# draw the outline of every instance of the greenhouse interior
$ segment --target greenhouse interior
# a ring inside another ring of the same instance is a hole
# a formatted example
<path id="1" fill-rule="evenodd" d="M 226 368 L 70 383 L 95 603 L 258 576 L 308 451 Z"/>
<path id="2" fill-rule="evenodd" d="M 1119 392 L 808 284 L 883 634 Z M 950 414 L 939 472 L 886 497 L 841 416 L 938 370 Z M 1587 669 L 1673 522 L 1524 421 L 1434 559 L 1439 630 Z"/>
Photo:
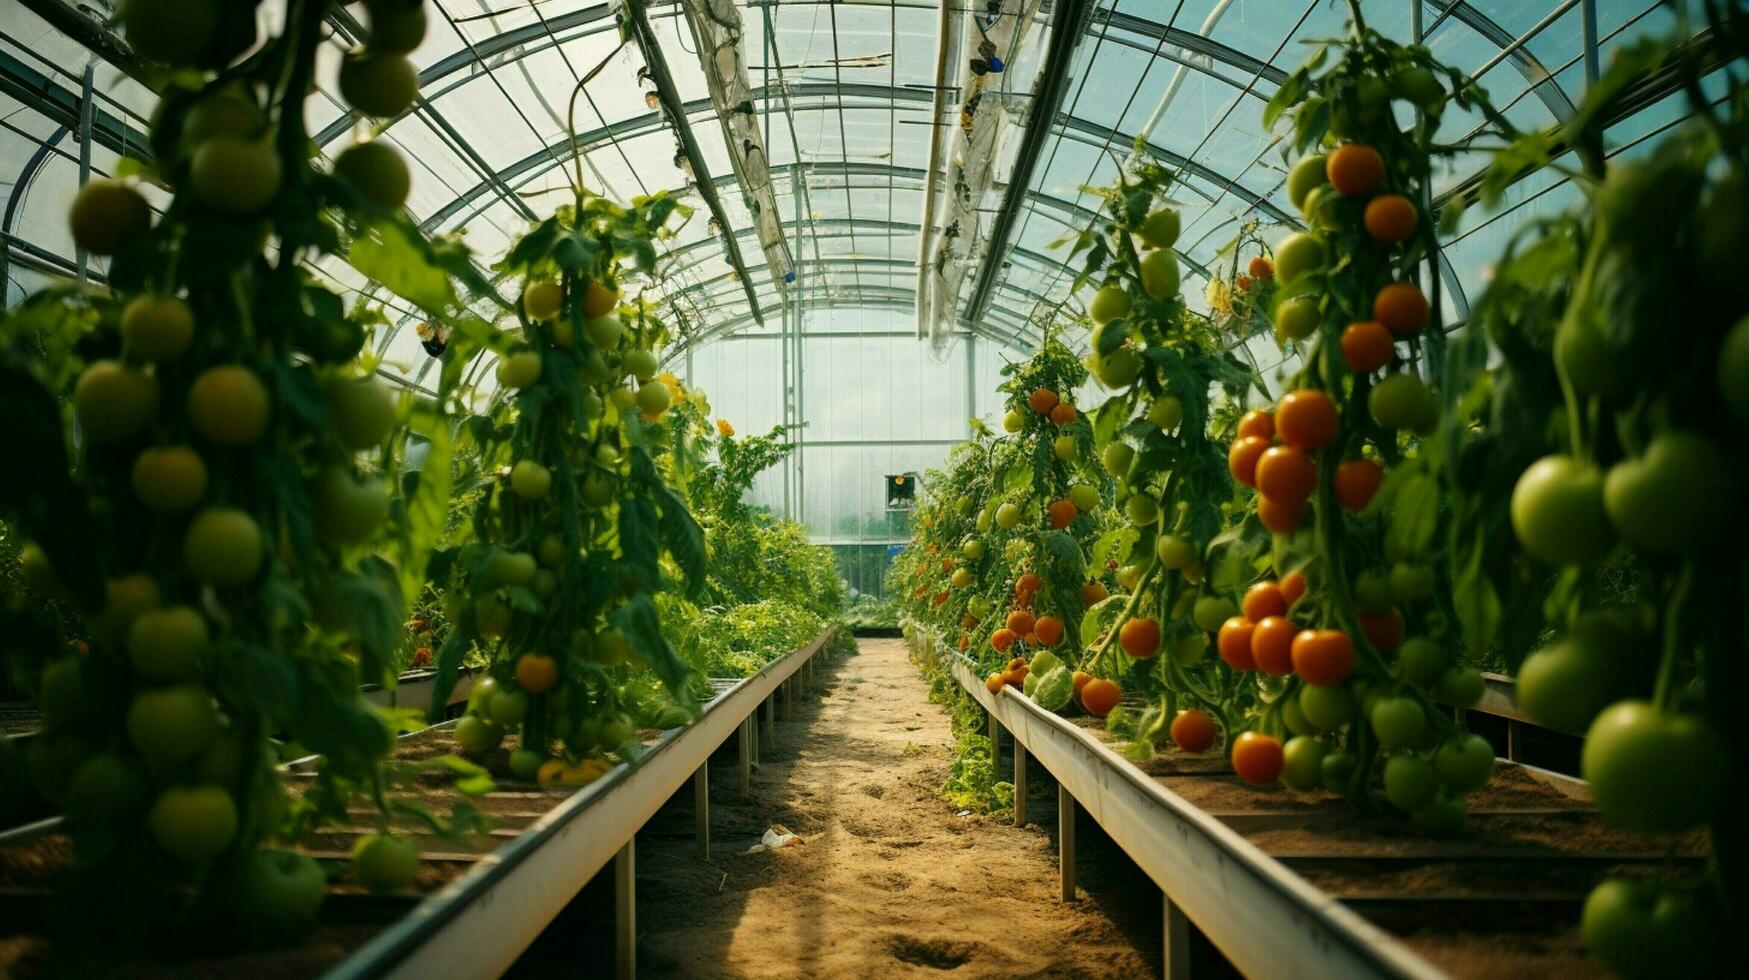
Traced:
<path id="1" fill-rule="evenodd" d="M 12 434 L 0 455 L 0 977 L 825 977 L 1684 978 L 1748 976 L 1749 809 L 1749 718 L 1732 699 L 1749 670 L 1749 2 L 1717 0 L 0 0 L 1 406 Z"/>

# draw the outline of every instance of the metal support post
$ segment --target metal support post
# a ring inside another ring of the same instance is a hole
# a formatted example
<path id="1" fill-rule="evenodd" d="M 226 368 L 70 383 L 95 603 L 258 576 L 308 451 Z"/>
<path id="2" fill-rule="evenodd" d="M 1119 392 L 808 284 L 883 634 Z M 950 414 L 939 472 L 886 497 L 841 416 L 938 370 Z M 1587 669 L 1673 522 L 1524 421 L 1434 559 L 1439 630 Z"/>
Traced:
<path id="1" fill-rule="evenodd" d="M 616 977 L 620 980 L 636 980 L 635 865 L 635 835 L 617 853 L 614 860 Z"/>
<path id="2" fill-rule="evenodd" d="M 1595 85 L 1600 73 L 1598 42 L 1598 30 L 1596 4 L 1595 0 L 1580 0 L 1582 47 L 1584 66 L 1584 73 L 1587 89 Z"/>
<path id="3" fill-rule="evenodd" d="M 1190 925 L 1182 910 L 1163 892 L 1162 897 L 1163 912 L 1164 966 L 1163 974 L 1166 980 L 1188 980 L 1191 974 L 1190 959 Z"/>
<path id="4" fill-rule="evenodd" d="M 775 704 L 776 694 L 775 692 L 765 699 L 762 706 L 764 724 L 763 729 L 763 736 L 766 747 L 775 748 L 776 737 L 775 722 Z"/>
<path id="5" fill-rule="evenodd" d="M 94 77 L 95 57 L 87 65 L 83 73 L 79 106 L 79 184 L 81 188 L 90 180 L 91 168 L 91 148 L 94 107 Z M 88 277 L 89 254 L 80 246 L 76 249 L 77 281 L 80 290 L 86 288 Z"/>
<path id="6" fill-rule="evenodd" d="M 751 783 L 751 753 L 752 733 L 750 720 L 744 720 L 738 728 L 738 759 L 740 786 L 740 790 L 743 796 L 750 795 Z"/>
<path id="7" fill-rule="evenodd" d="M 1013 744 L 1014 770 L 1013 780 L 1014 792 L 1014 821 L 1016 826 L 1023 826 L 1026 822 L 1027 768 L 1028 753 L 1025 747 L 1016 739 Z"/>
<path id="8" fill-rule="evenodd" d="M 709 782 L 709 768 L 708 760 L 696 770 L 693 778 L 695 813 L 695 836 L 698 860 L 708 862 L 710 858 Z"/>
<path id="9" fill-rule="evenodd" d="M 1075 852 L 1075 820 L 1077 803 L 1066 785 L 1058 784 L 1059 872 L 1062 902 L 1074 901 L 1076 891 Z"/>

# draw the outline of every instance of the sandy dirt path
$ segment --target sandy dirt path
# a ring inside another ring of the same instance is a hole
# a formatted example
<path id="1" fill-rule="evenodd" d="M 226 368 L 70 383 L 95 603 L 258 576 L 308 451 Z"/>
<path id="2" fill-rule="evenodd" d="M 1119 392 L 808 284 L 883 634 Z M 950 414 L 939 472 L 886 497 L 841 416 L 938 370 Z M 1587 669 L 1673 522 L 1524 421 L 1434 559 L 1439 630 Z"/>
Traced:
<path id="1" fill-rule="evenodd" d="M 938 794 L 951 760 L 951 730 L 946 709 L 927 700 L 927 685 L 900 640 L 862 640 L 860 653 L 821 670 L 815 692 L 801 700 L 793 720 L 779 723 L 778 748 L 764 752 L 750 799 L 740 796 L 731 757 L 719 753 L 712 786 L 713 859 L 703 864 L 694 857 L 689 790 L 667 807 L 638 837 L 639 974 L 699 977 L 994 976 L 1131 977 L 1158 974 L 1158 955 L 1142 952 L 1157 940 L 1158 894 L 1130 883 L 1115 888 L 1094 883 L 1103 868 L 1082 866 L 1083 881 L 1097 890 L 1065 905 L 1057 897 L 1054 807 L 1033 805 L 1033 826 L 1019 828 L 977 815 L 957 815 Z M 771 824 L 783 824 L 806 839 L 805 845 L 761 854 L 743 854 Z M 1035 765 L 1033 799 L 1048 798 L 1055 790 Z"/>

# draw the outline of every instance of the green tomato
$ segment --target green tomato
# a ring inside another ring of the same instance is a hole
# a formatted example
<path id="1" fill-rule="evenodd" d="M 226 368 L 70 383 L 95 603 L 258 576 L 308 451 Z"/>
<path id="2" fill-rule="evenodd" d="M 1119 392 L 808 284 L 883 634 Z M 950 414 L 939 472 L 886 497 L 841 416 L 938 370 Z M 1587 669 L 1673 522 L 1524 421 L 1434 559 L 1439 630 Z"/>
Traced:
<path id="1" fill-rule="evenodd" d="M 1438 684 L 1437 694 L 1442 702 L 1458 707 L 1469 707 L 1479 703 L 1485 692 L 1485 682 L 1479 669 L 1465 666 L 1452 666 L 1443 673 Z"/>
<path id="2" fill-rule="evenodd" d="M 324 389 L 336 436 L 344 447 L 356 451 L 364 451 L 380 446 L 394 427 L 396 412 L 395 400 L 386 387 L 371 380 L 330 377 L 324 381 Z"/>
<path id="3" fill-rule="evenodd" d="M 1449 664 L 1445 650 L 1439 643 L 1424 637 L 1416 637 L 1405 640 L 1398 651 L 1399 677 L 1425 690 L 1435 687 L 1444 675 Z"/>
<path id="4" fill-rule="evenodd" d="M 1331 751 L 1324 757 L 1321 768 L 1323 787 L 1331 792 L 1342 794 L 1347 792 L 1349 783 L 1358 765 L 1357 757 L 1345 750 L 1337 749 Z"/>
<path id="5" fill-rule="evenodd" d="M 1097 489 L 1088 484 L 1079 483 L 1071 486 L 1068 491 L 1068 497 L 1082 513 L 1096 511 L 1102 503 Z"/>
<path id="6" fill-rule="evenodd" d="M 1003 418 L 1003 426 L 1004 430 L 1010 433 L 1016 433 L 1020 432 L 1024 425 L 1024 415 L 1017 410 L 1011 410 L 1006 412 Z"/>
<path id="7" fill-rule="evenodd" d="M 1389 587 L 1398 599 L 1404 601 L 1421 601 L 1429 598 L 1434 594 L 1436 583 L 1435 573 L 1432 567 L 1424 562 L 1398 561 L 1391 568 L 1389 578 Z"/>
<path id="8" fill-rule="evenodd" d="M 539 768 L 545 760 L 543 754 L 524 747 L 511 751 L 509 759 L 509 767 L 513 775 L 521 779 L 534 779 L 538 773 Z"/>
<path id="9" fill-rule="evenodd" d="M 1089 306 L 1089 312 L 1095 324 L 1102 325 L 1127 316 L 1131 308 L 1131 300 L 1127 291 L 1120 285 L 1114 282 L 1102 286 L 1096 293 Z"/>
<path id="10" fill-rule="evenodd" d="M 1734 526 L 1733 513 L 1740 502 L 1730 455 L 1712 439 L 1694 432 L 1668 431 L 1654 437 L 1641 456 L 1616 463 L 1604 479 L 1603 500 L 1610 522 L 1625 540 L 1644 553 L 1669 556 L 1696 554 L 1720 543 L 1724 529 Z"/>
<path id="11" fill-rule="evenodd" d="M 1162 533 L 1156 540 L 1156 554 L 1162 566 L 1170 570 L 1181 570 L 1189 567 L 1197 561 L 1196 546 L 1189 540 L 1179 535 L 1167 533 Z"/>
<path id="12" fill-rule="evenodd" d="M 640 386 L 636 395 L 637 406 L 642 413 L 648 416 L 659 415 L 667 410 L 672 402 L 672 394 L 665 384 L 658 382 L 651 382 Z"/>
<path id="13" fill-rule="evenodd" d="M 1495 755 L 1492 745 L 1481 736 L 1472 733 L 1457 736 L 1441 744 L 1434 753 L 1433 764 L 1440 783 L 1446 792 L 1458 797 L 1467 796 L 1486 784 L 1494 769 Z"/>
<path id="14" fill-rule="evenodd" d="M 467 715 L 458 721 L 455 730 L 455 738 L 463 753 L 472 755 L 483 753 L 497 747 L 501 742 L 505 734 L 504 729 L 477 715 Z"/>
<path id="15" fill-rule="evenodd" d="M 617 347 L 625 332 L 624 324 L 617 315 L 609 313 L 601 316 L 591 318 L 584 322 L 584 332 L 594 346 L 600 351 L 611 351 Z"/>
<path id="16" fill-rule="evenodd" d="M 1319 788 L 1323 782 L 1323 765 L 1330 752 L 1330 745 L 1307 734 L 1288 739 L 1283 748 L 1282 782 L 1292 789 L 1304 792 Z"/>
<path id="17" fill-rule="evenodd" d="M 1170 649 L 1173 660 L 1183 666 L 1190 666 L 1199 663 L 1207 657 L 1209 650 L 1208 633 L 1200 632 L 1185 633 L 1172 643 Z"/>
<path id="18" fill-rule="evenodd" d="M 526 586 L 532 584 L 538 567 L 534 556 L 525 552 L 496 551 L 490 563 L 487 574 L 488 587 L 509 586 Z"/>
<path id="19" fill-rule="evenodd" d="M 1718 927 L 1692 892 L 1662 886 L 1652 879 L 1610 878 L 1597 885 L 1589 894 L 1582 909 L 1580 931 L 1588 950 L 1611 972 L 1633 980 L 1714 975 L 1718 950 Z"/>
<path id="20" fill-rule="evenodd" d="M 417 73 L 407 58 L 398 54 L 361 49 L 348 54 L 342 61 L 338 77 L 338 86 L 343 99 L 362 114 L 386 119 L 400 114 L 410 107 L 418 91 Z"/>
<path id="21" fill-rule="evenodd" d="M 1288 730 L 1298 736 L 1314 736 L 1319 732 L 1319 728 L 1311 723 L 1303 713 L 1297 697 L 1287 697 L 1281 703 L 1281 717 Z"/>
<path id="22" fill-rule="evenodd" d="M 1139 527 L 1144 527 L 1154 524 L 1159 518 L 1159 506 L 1153 498 L 1141 493 L 1132 493 L 1125 503 L 1125 513 L 1131 523 Z"/>
<path id="23" fill-rule="evenodd" d="M 1427 425 L 1431 415 L 1436 419 L 1437 408 L 1431 393 L 1422 379 L 1417 374 L 1401 372 L 1388 375 L 1379 381 L 1368 395 L 1368 410 L 1375 422 L 1385 429 L 1398 431 L 1419 429 Z"/>
<path id="24" fill-rule="evenodd" d="M 1003 503 L 998 508 L 996 514 L 996 522 L 999 527 L 1005 530 L 1011 530 L 1019 524 L 1022 517 L 1022 513 L 1019 507 L 1012 503 Z"/>
<path id="25" fill-rule="evenodd" d="M 1396 596 L 1390 585 L 1388 574 L 1380 569 L 1366 569 L 1357 576 L 1353 586 L 1354 598 L 1359 608 L 1364 611 L 1377 613 L 1387 611 L 1395 606 Z"/>
<path id="26" fill-rule="evenodd" d="M 503 387 L 515 389 L 525 389 L 535 384 L 541 376 L 542 362 L 540 355 L 532 351 L 523 351 L 501 358 L 497 368 L 497 379 Z"/>
<path id="27" fill-rule="evenodd" d="M 1749 425 L 1749 316 L 1745 316 L 1730 330 L 1720 348 L 1717 357 L 1717 383 L 1720 394 L 1730 412 L 1741 424 Z"/>
<path id="28" fill-rule="evenodd" d="M 283 167 L 275 146 L 262 140 L 231 137 L 214 137 L 203 142 L 192 156 L 189 174 L 189 186 L 196 198 L 215 210 L 234 216 L 254 215 L 267 207 L 278 193 L 283 182 Z"/>
<path id="29" fill-rule="evenodd" d="M 1410 814 L 1417 827 L 1430 836 L 1439 837 L 1455 837 L 1462 833 L 1467 821 L 1467 806 L 1462 797 L 1453 797 L 1442 791 L 1437 793 L 1432 801 Z"/>
<path id="30" fill-rule="evenodd" d="M 616 749 L 635 737 L 635 729 L 629 719 L 625 715 L 620 715 L 606 721 L 602 724 L 600 732 L 600 744 L 606 749 Z"/>
<path id="31" fill-rule="evenodd" d="M 1052 443 L 1052 453 L 1060 460 L 1067 462 L 1074 459 L 1076 455 L 1076 443 L 1074 437 L 1069 435 L 1062 435 L 1055 438 Z"/>
<path id="32" fill-rule="evenodd" d="M 581 495 L 586 503 L 594 507 L 606 507 L 614 501 L 616 493 L 616 487 L 613 475 L 600 470 L 591 470 L 585 477 L 582 484 Z"/>
<path id="33" fill-rule="evenodd" d="M 639 349 L 635 349 L 626 352 L 622 359 L 622 366 L 640 382 L 647 382 L 654 378 L 659 368 L 658 358 L 651 352 Z"/>
<path id="34" fill-rule="evenodd" d="M 1391 79 L 1391 87 L 1395 95 L 1412 103 L 1425 110 L 1433 108 L 1445 98 L 1446 92 L 1432 71 L 1422 66 L 1409 66 L 1394 73 Z"/>
<path id="35" fill-rule="evenodd" d="M 239 906 L 246 913 L 241 917 L 248 927 L 268 939 L 290 940 L 305 934 L 314 925 L 326 895 L 327 877 L 322 865 L 308 856 L 289 852 L 263 850 L 248 854 L 236 870 Z"/>
<path id="36" fill-rule="evenodd" d="M 126 649 L 130 662 L 144 677 L 159 681 L 186 680 L 198 674 L 201 660 L 211 646 L 210 632 L 203 616 L 191 607 L 176 606 L 142 613 L 132 622 L 127 634 Z"/>
<path id="37" fill-rule="evenodd" d="M 352 856 L 353 871 L 360 883 L 374 894 L 385 894 L 401 891 L 412 885 L 420 866 L 420 853 L 417 845 L 412 839 L 386 834 L 373 834 L 360 838 L 355 844 Z"/>
<path id="38" fill-rule="evenodd" d="M 1298 697 L 1298 709 L 1309 724 L 1322 731 L 1337 731 L 1352 720 L 1356 709 L 1355 697 L 1342 685 L 1323 686 L 1307 685 L 1301 688 Z"/>
<path id="39" fill-rule="evenodd" d="M 1304 200 L 1301 211 L 1309 227 L 1326 232 L 1336 232 L 1342 230 L 1343 222 L 1341 214 L 1337 209 L 1343 206 L 1344 197 L 1336 192 L 1332 187 L 1326 185 L 1314 188 L 1309 192 Z"/>
<path id="40" fill-rule="evenodd" d="M 1404 753 L 1392 755 L 1385 763 L 1383 777 L 1386 798 L 1394 807 L 1411 813 L 1433 803 L 1440 785 L 1433 766 L 1426 758 L 1415 754 Z"/>
<path id="41" fill-rule="evenodd" d="M 193 314 L 185 302 L 172 296 L 148 295 L 138 296 L 124 308 L 120 321 L 120 331 L 130 353 L 147 360 L 166 361 L 177 357 L 189 346 L 194 330 Z"/>
<path id="42" fill-rule="evenodd" d="M 406 203 L 411 187 L 411 177 L 405 161 L 397 151 L 384 140 L 369 140 L 351 145 L 335 158 L 334 173 L 351 185 L 365 202 L 384 211 L 397 211 Z"/>
<path id="43" fill-rule="evenodd" d="M 961 549 L 962 555 L 968 560 L 974 561 L 982 558 L 985 552 L 985 545 L 981 539 L 973 538 L 967 538 L 962 544 Z"/>
<path id="44" fill-rule="evenodd" d="M 1206 632 L 1216 632 L 1229 619 L 1239 614 L 1239 606 L 1230 598 L 1212 595 L 1204 595 L 1197 599 L 1192 610 L 1192 620 L 1197 627 Z"/>
<path id="45" fill-rule="evenodd" d="M 1298 340 L 1303 340 L 1313 335 L 1322 323 L 1323 315 L 1316 298 L 1308 295 L 1301 295 L 1286 299 L 1278 303 L 1275 309 L 1273 321 L 1279 338 Z"/>
<path id="46" fill-rule="evenodd" d="M 147 827 L 158 846 L 171 856 L 189 864 L 201 864 L 219 855 L 228 847 L 237 834 L 239 818 L 235 803 L 230 793 L 220 786 L 204 785 L 191 787 L 172 787 L 164 790 L 153 804 L 147 816 Z"/>
<path id="47" fill-rule="evenodd" d="M 501 690 L 491 698 L 488 715 L 493 725 L 505 728 L 510 728 L 521 724 L 528 714 L 529 704 L 528 695 L 523 691 Z"/>
<path id="48" fill-rule="evenodd" d="M 1622 700 L 1603 710 L 1591 724 L 1581 753 L 1581 770 L 1605 819 L 1629 830 L 1652 833 L 1675 833 L 1705 822 L 1716 814 L 1730 779 L 1730 755 L 1724 739 L 1707 719 L 1696 715 L 1668 713 L 1642 700 Z"/>
<path id="49" fill-rule="evenodd" d="M 1121 348 L 1102 357 L 1091 355 L 1093 361 L 1092 370 L 1103 386 L 1113 390 L 1125 388 L 1133 384 L 1140 373 L 1143 363 L 1140 355 L 1128 348 Z"/>
<path id="50" fill-rule="evenodd" d="M 164 688 L 143 690 L 134 697 L 126 716 L 126 727 L 130 740 L 151 769 L 164 772 L 191 760 L 206 750 L 219 730 L 218 716 L 209 692 L 202 686 L 187 684 Z"/>
<path id="51" fill-rule="evenodd" d="M 136 458 L 131 473 L 131 483 L 136 495 L 147 508 L 157 513 L 179 513 L 191 509 L 204 497 L 208 484 L 208 473 L 204 462 L 198 454 L 186 446 L 169 446 L 144 449 Z"/>
<path id="52" fill-rule="evenodd" d="M 342 465 L 329 465 L 320 471 L 311 487 L 316 509 L 316 531 L 323 542 L 332 546 L 358 545 L 368 541 L 387 517 L 390 507 L 388 488 L 383 480 L 374 476 L 355 475 Z"/>
<path id="53" fill-rule="evenodd" d="M 955 570 L 950 579 L 952 585 L 956 588 L 964 588 L 968 587 L 974 583 L 975 577 L 971 571 L 967 568 L 962 567 Z"/>
<path id="54" fill-rule="evenodd" d="M 1277 279 L 1283 286 L 1287 286 L 1304 275 L 1323 268 L 1327 261 L 1327 251 L 1323 239 L 1310 234 L 1301 232 L 1291 234 L 1278 243 L 1275 250 L 1275 270 Z"/>
<path id="55" fill-rule="evenodd" d="M 1177 257 L 1169 248 L 1162 247 L 1148 253 L 1141 259 L 1140 272 L 1145 292 L 1153 299 L 1162 300 L 1177 293 L 1180 285 L 1180 275 Z"/>
<path id="56" fill-rule="evenodd" d="M 1420 745 L 1426 737 L 1428 725 L 1426 714 L 1421 704 L 1413 698 L 1402 696 L 1385 696 L 1379 698 L 1368 714 L 1375 734 L 1383 746 L 1392 749 L 1408 749 Z"/>
<path id="57" fill-rule="evenodd" d="M 1553 354 L 1557 368 L 1570 382 L 1576 394 L 1582 398 L 1594 396 L 1611 400 L 1623 397 L 1630 391 L 1633 383 L 1633 374 L 1629 358 L 1623 353 L 1612 348 L 1593 319 L 1594 312 L 1585 300 L 1578 300 L 1571 306 L 1556 331 Z"/>
<path id="58" fill-rule="evenodd" d="M 1519 706 L 1539 724 L 1567 732 L 1582 733 L 1604 707 L 1634 691 L 1639 665 L 1647 659 L 1646 639 L 1629 607 L 1612 607 L 1592 611 L 1576 620 L 1564 638 L 1527 656 L 1519 668 L 1515 692 Z"/>
<path id="59" fill-rule="evenodd" d="M 1323 155 L 1311 155 L 1299 159 L 1290 170 L 1286 183 L 1286 187 L 1290 202 L 1296 209 L 1302 208 L 1308 194 L 1315 188 L 1328 184 L 1327 161 Z"/>
<path id="60" fill-rule="evenodd" d="M 510 476 L 511 486 L 516 495 L 525 500 L 535 500 L 545 498 L 550 490 L 552 480 L 551 471 L 545 466 L 532 460 L 524 459 L 516 462 L 512 468 Z"/>
<path id="61" fill-rule="evenodd" d="M 1510 504 L 1511 524 L 1524 550 L 1545 563 L 1558 566 L 1589 563 L 1605 556 L 1614 545 L 1615 536 L 1605 504 L 1605 479 L 1601 473 L 1576 458 L 1555 455 L 1543 457 L 1526 469 L 1515 485 Z"/>
<path id="62" fill-rule="evenodd" d="M 1178 239 L 1181 229 L 1181 219 L 1178 211 L 1171 208 L 1161 208 L 1149 214 L 1137 231 L 1138 236 L 1152 248 L 1164 250 L 1170 248 Z"/>
<path id="63" fill-rule="evenodd" d="M 1150 406 L 1146 416 L 1147 420 L 1164 432 L 1170 432 L 1178 428 L 1184 417 L 1184 409 L 1181 400 L 1172 395 L 1164 395 L 1154 401 Z"/>
<path id="64" fill-rule="evenodd" d="M 1101 458 L 1102 464 L 1108 473 L 1115 477 L 1123 477 L 1131 467 L 1135 456 L 1135 451 L 1129 444 L 1122 442 L 1113 442 L 1102 451 Z"/>
<path id="65" fill-rule="evenodd" d="M 992 520 L 992 510 L 985 509 L 980 511 L 974 523 L 976 530 L 980 533 L 988 532 L 990 528 Z"/>
<path id="66" fill-rule="evenodd" d="M 74 411 L 83 437 L 95 443 L 111 443 L 125 441 L 141 433 L 156 415 L 159 395 L 157 379 L 152 375 L 114 360 L 97 360 L 90 363 L 80 375 L 74 387 L 73 398 Z"/>
<path id="67" fill-rule="evenodd" d="M 129 819 L 143 810 L 150 797 L 147 776 L 137 765 L 114 753 L 102 753 L 86 759 L 73 774 L 66 788 L 65 811 L 73 820 L 96 824 L 117 824 Z"/>

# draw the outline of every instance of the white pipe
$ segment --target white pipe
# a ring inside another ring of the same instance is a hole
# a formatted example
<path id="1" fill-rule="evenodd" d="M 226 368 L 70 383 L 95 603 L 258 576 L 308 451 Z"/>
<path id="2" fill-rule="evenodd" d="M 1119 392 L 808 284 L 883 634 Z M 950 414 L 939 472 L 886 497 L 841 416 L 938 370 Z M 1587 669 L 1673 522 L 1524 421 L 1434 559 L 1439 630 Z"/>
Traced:
<path id="1" fill-rule="evenodd" d="M 1139 142 L 1147 142 L 1179 89 L 1189 69 L 1186 64 L 1180 63 L 1177 67 L 1156 107 L 1139 134 Z M 1231 4 L 1232 0 L 1220 0 L 1207 16 L 1197 33 L 1207 38 Z M 1181 48 L 1186 59 L 1196 59 L 1206 66 L 1212 67 L 1212 59 L 1206 55 L 1198 55 Z"/>

